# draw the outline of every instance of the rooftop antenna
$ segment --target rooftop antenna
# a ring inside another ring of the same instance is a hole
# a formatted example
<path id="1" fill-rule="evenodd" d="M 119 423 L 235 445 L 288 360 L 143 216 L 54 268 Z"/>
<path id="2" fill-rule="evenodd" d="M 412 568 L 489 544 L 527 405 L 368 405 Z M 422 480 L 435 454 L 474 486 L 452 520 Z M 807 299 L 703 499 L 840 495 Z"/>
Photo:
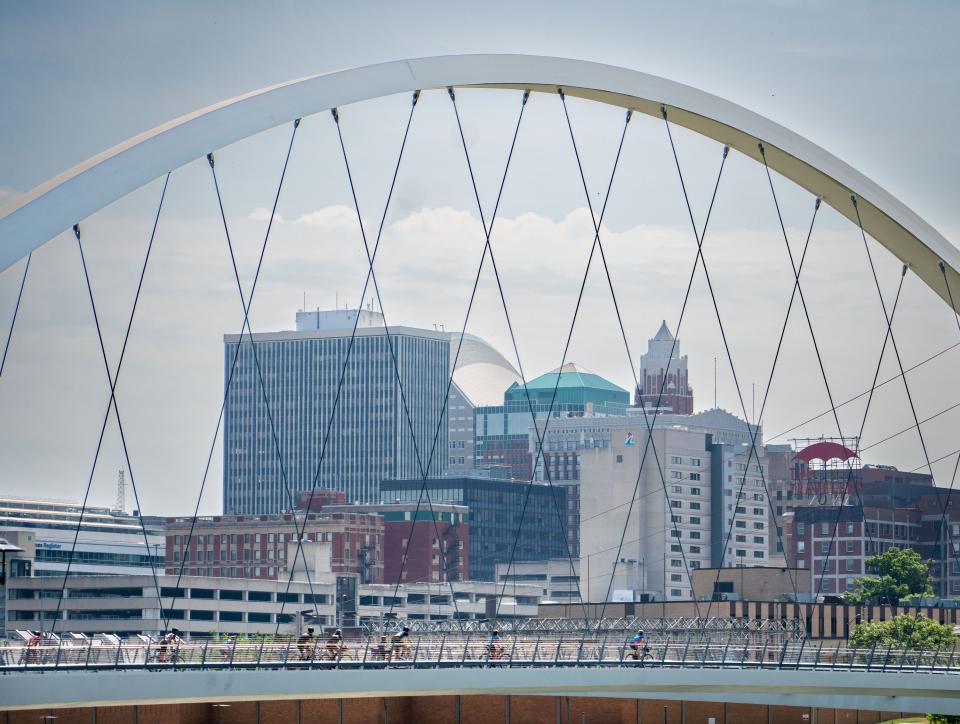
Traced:
<path id="1" fill-rule="evenodd" d="M 303 302 L 302 311 L 306 312 L 306 293 L 304 289 L 303 294 Z"/>
<path id="2" fill-rule="evenodd" d="M 718 357 L 714 356 L 714 408 L 718 408 L 717 401 L 717 358 Z"/>
<path id="3" fill-rule="evenodd" d="M 121 468 L 118 472 L 115 506 L 115 510 L 121 512 L 125 512 L 126 507 L 125 504 L 125 471 Z"/>

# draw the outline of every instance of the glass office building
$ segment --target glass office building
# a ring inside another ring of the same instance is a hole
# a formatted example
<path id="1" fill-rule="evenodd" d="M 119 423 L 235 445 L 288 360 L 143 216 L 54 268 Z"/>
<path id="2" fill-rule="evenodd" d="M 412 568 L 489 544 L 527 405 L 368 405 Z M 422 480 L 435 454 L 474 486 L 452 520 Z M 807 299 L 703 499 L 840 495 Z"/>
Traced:
<path id="1" fill-rule="evenodd" d="M 567 490 L 563 487 L 471 477 L 453 477 L 441 479 L 384 480 L 381 486 L 381 496 L 384 501 L 407 503 L 421 502 L 422 509 L 429 510 L 426 494 L 421 500 L 421 490 L 425 488 L 432 503 L 452 503 L 469 507 L 467 520 L 469 531 L 469 577 L 475 581 L 494 581 L 496 566 L 511 561 L 544 561 L 556 558 L 568 558 L 564 515 Z"/>
<path id="2" fill-rule="evenodd" d="M 388 478 L 422 477 L 421 464 L 426 468 L 436 435 L 436 448 L 427 473 L 442 476 L 447 466 L 447 426 L 442 423 L 449 369 L 449 334 L 426 330 L 391 326 L 389 340 L 377 312 L 362 311 L 335 412 L 334 404 L 351 337 L 353 309 L 297 315 L 297 330 L 248 336 L 224 336 L 226 398 L 223 453 L 224 509 L 225 514 L 276 514 L 293 508 L 293 495 L 298 491 L 324 487 L 345 492 L 347 502 L 376 502 L 379 498 L 379 481 Z M 239 353 L 232 381 L 229 376 L 239 343 Z M 394 368 L 394 355 L 405 400 Z M 405 408 L 413 425 L 407 423 Z"/>

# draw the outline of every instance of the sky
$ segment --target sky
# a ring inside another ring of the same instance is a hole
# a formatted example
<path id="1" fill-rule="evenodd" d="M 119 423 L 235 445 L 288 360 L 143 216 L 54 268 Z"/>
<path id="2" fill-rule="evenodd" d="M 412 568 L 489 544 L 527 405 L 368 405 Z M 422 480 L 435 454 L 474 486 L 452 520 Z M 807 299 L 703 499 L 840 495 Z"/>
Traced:
<path id="1" fill-rule="evenodd" d="M 960 151 L 950 140 L 960 118 L 960 54 L 953 36 L 960 14 L 954 3 L 731 1 L 726 2 L 462 3 L 3 3 L 0 13 L 0 205 L 76 163 L 153 126 L 211 103 L 292 78 L 393 59 L 468 52 L 515 52 L 580 58 L 625 66 L 696 86 L 767 116 L 826 148 L 893 193 L 952 241 L 960 240 L 960 213 L 955 196 Z M 116 418 L 111 416 L 91 488 L 91 502 L 110 505 L 118 467 L 134 474 L 141 509 L 147 514 L 182 514 L 194 507 L 211 443 L 215 451 L 200 510 L 219 511 L 220 455 L 214 432 L 223 386 L 222 334 L 239 332 L 243 317 L 208 165 L 200 158 L 172 173 L 116 395 L 130 462 L 125 461 Z M 0 492 L 80 500 L 87 484 L 109 392 L 75 241 L 65 232 L 35 252 L 0 389 Z M 559 365 L 594 235 L 559 97 L 535 93 L 526 109 L 491 240 L 518 348 L 513 349 L 493 272 L 485 263 L 467 330 L 488 340 L 532 378 Z M 637 116 L 628 128 L 601 235 L 628 343 L 625 350 L 602 266 L 593 261 L 567 358 L 629 389 L 639 356 L 664 319 L 674 332 L 697 249 L 662 121 Z M 703 249 L 734 365 L 731 369 L 704 274 L 698 269 L 679 335 L 700 410 L 714 404 L 714 357 L 718 405 L 757 418 L 794 281 L 763 168 L 734 152 L 724 171 Z M 485 240 L 449 100 L 438 90 L 420 98 L 385 222 L 376 271 L 388 323 L 460 329 Z M 817 347 L 799 305 L 790 317 L 763 416 L 768 439 L 867 389 L 875 372 L 886 326 L 859 231 L 833 209 L 819 212 L 801 279 Z M 297 308 L 357 303 L 366 270 L 362 242 L 332 119 L 324 114 L 305 119 L 298 131 L 250 318 L 255 332 L 290 328 Z M 885 439 L 913 423 L 903 383 L 887 383 L 877 394 L 864 424 L 864 397 L 779 438 L 863 433 L 864 460 L 913 470 L 932 458 L 938 482 L 949 485 L 957 450 L 958 351 L 954 348 L 907 376 L 923 429 Z M 159 179 L 82 221 L 85 251 L 108 357 L 114 370 L 162 187 Z M 287 124 L 217 151 L 217 172 L 245 294 L 249 289 L 292 128 Z M 368 239 L 375 239 L 410 104 L 406 94 L 341 108 L 341 124 Z M 457 99 L 486 217 L 490 215 L 519 109 L 519 93 L 464 89 Z M 929 288 L 908 274 L 893 325 L 902 365 L 909 367 L 960 341 L 955 319 Z M 571 99 L 568 106 L 592 204 L 599 213 L 624 122 L 623 110 Z M 674 138 L 695 218 L 702 225 L 721 157 L 718 144 L 677 128 Z M 773 177 L 793 253 L 802 252 L 814 200 L 784 178 Z M 22 262 L 0 273 L 0 332 L 7 333 L 23 268 Z M 900 277 L 900 263 L 869 241 L 889 309 Z M 880 366 L 883 380 L 899 371 L 889 348 Z"/>

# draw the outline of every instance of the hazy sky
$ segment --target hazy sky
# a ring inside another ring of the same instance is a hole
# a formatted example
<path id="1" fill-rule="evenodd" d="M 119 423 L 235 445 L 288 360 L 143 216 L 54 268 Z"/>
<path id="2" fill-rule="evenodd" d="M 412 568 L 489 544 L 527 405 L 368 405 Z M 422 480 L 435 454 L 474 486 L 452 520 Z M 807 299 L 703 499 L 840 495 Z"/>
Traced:
<path id="1" fill-rule="evenodd" d="M 960 210 L 955 202 L 960 154 L 951 139 L 960 119 L 960 54 L 954 37 L 960 14 L 955 3 L 781 2 L 625 3 L 229 3 L 2 3 L 0 11 L 0 204 L 110 145 L 198 107 L 293 77 L 396 58 L 467 52 L 518 52 L 576 57 L 622 65 L 688 83 L 763 113 L 830 150 L 898 196 L 953 241 L 960 239 Z M 242 315 L 208 169 L 201 160 L 173 173 L 117 396 L 145 513 L 185 513 L 196 498 L 222 395 L 222 334 L 239 332 Z M 0 393 L 0 491 L 79 499 L 83 494 L 106 401 L 105 378 L 75 245 L 65 233 L 36 252 Z M 593 234 L 558 97 L 535 94 L 529 105 L 492 239 L 525 371 L 530 377 L 558 366 Z M 376 267 L 389 323 L 459 328 L 484 240 L 446 93 L 425 93 L 417 110 Z M 254 331 L 289 328 L 306 292 L 308 306 L 332 306 L 336 297 L 356 302 L 365 272 L 362 246 L 332 122 L 324 113 L 301 125 L 252 314 Z M 663 319 L 675 327 L 695 248 L 662 122 L 640 117 L 631 124 L 605 222 L 603 239 L 635 362 Z M 762 167 L 732 153 L 704 247 L 748 412 L 754 383 L 758 412 L 793 280 Z M 868 388 L 886 329 L 857 229 L 827 208 L 817 222 L 804 272 L 804 289 L 836 402 Z M 161 186 L 155 182 L 84 221 L 85 245 L 111 363 L 115 363 Z M 245 287 L 249 287 L 290 131 L 286 125 L 217 152 L 217 167 Z M 409 105 L 407 95 L 342 109 L 342 122 L 368 233 L 375 234 Z M 770 436 L 829 407 L 805 322 L 798 308 L 791 319 L 763 422 Z M 485 208 L 492 205 L 519 105 L 516 93 L 475 90 L 458 95 Z M 698 275 L 680 334 L 700 409 L 713 403 L 713 357 L 718 357 L 718 403 L 739 414 L 740 405 L 702 273 Z M 593 269 L 568 357 L 628 388 L 633 384 L 603 275 Z M 906 367 L 960 340 L 948 310 L 914 277 L 907 277 L 894 329 Z M 623 121 L 623 111 L 572 100 L 570 110 L 594 204 L 600 206 Z M 960 400 L 955 350 L 909 376 L 920 419 L 942 412 Z M 718 145 L 680 131 L 675 137 L 697 220 L 702 221 L 720 155 Z M 490 267 L 485 268 L 469 328 L 514 358 Z M 881 389 L 864 431 L 864 446 L 879 441 L 912 423 L 901 383 Z M 799 253 L 813 204 L 808 194 L 776 178 L 794 253 Z M 96 503 L 111 503 L 116 470 L 126 466 L 112 419 L 91 496 Z M 864 459 L 911 469 L 925 462 L 915 431 L 870 449 Z M 957 410 L 949 410 L 922 427 L 931 459 L 960 448 Z M 22 265 L 0 272 L 0 331 L 6 336 Z M 883 291 L 891 298 L 900 274 L 897 261 L 874 244 Z M 213 513 L 221 501 L 218 451 L 202 509 Z M 856 434 L 863 416 L 862 400 L 841 410 L 842 433 Z M 824 417 L 795 434 L 836 435 L 833 417 Z M 934 467 L 947 484 L 955 456 Z M 894 374 L 897 361 L 888 351 L 882 374 Z"/>

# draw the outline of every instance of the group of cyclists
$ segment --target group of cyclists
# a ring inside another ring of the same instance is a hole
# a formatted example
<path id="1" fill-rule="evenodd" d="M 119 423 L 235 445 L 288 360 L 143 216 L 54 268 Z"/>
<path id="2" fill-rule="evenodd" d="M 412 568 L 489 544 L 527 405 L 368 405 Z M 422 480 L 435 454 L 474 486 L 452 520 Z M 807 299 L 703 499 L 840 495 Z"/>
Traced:
<path id="1" fill-rule="evenodd" d="M 322 648 L 318 647 L 320 639 L 316 636 L 314 627 L 309 627 L 297 639 L 298 660 L 309 661 L 319 657 L 316 652 L 320 651 L 320 658 L 331 661 L 339 661 L 350 657 L 349 647 L 340 628 L 335 629 L 327 638 Z M 370 648 L 371 659 L 378 661 L 404 660 L 410 658 L 410 628 L 404 625 L 401 630 L 389 637 L 385 634 L 381 636 L 379 642 Z M 626 643 L 625 649 L 629 649 L 625 656 L 642 663 L 653 658 L 646 634 L 643 630 L 638 630 Z M 167 662 L 171 653 L 175 657 L 182 641 L 179 629 L 174 628 L 159 639 L 155 656 L 157 662 Z M 504 646 L 498 629 L 492 629 L 485 645 L 486 660 L 501 660 L 509 658 L 509 653 Z M 42 639 L 38 631 L 33 633 L 27 644 L 28 651 L 38 646 Z M 228 649 L 232 648 L 233 640 L 229 638 L 222 644 Z"/>

